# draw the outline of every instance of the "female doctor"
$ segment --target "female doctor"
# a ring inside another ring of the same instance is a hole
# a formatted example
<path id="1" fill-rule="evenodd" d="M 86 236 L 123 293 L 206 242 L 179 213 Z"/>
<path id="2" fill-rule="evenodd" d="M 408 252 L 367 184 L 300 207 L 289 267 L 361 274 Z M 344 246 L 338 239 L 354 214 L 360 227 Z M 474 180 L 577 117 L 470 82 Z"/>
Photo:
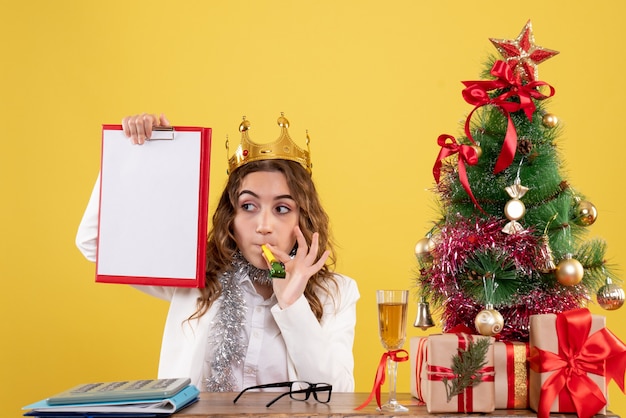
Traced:
<path id="1" fill-rule="evenodd" d="M 356 304 L 359 294 L 355 280 L 331 271 L 335 261 L 329 230 L 329 220 L 323 208 L 311 177 L 310 155 L 292 142 L 287 132 L 288 122 L 282 115 L 278 121 L 281 127 L 280 146 L 267 145 L 271 152 L 234 155 L 229 161 L 229 177 L 212 219 L 212 228 L 208 235 L 206 255 L 207 264 L 204 288 L 136 286 L 141 291 L 169 301 L 170 305 L 163 336 L 158 378 L 189 377 L 201 391 L 239 391 L 247 387 L 286 381 L 303 381 L 332 384 L 334 391 L 354 391 L 352 351 L 356 318 Z M 99 178 L 79 226 L 76 244 L 87 259 L 95 261 L 97 251 Z M 164 115 L 142 114 L 123 118 L 123 132 L 133 144 L 141 145 L 150 138 L 154 126 L 170 126 Z M 260 245 L 265 245 L 282 265 L 286 274 L 286 278 L 271 278 L 269 272 L 270 264 Z M 255 144 L 248 136 L 249 123 L 245 118 L 240 127 L 242 134 L 242 148 L 254 149 Z"/>

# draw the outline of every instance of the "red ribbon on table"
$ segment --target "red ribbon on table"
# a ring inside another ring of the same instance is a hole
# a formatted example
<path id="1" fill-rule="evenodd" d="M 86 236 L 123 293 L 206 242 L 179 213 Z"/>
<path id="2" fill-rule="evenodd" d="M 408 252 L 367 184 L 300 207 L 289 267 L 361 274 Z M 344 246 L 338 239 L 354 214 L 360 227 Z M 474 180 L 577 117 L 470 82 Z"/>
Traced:
<path id="1" fill-rule="evenodd" d="M 470 121 L 474 112 L 481 107 L 490 104 L 498 107 L 507 119 L 507 129 L 501 151 L 494 168 L 494 173 L 496 174 L 510 166 L 514 158 L 517 146 L 517 132 L 509 113 L 523 110 L 529 120 L 531 120 L 536 107 L 532 99 L 541 100 L 554 96 L 555 89 L 547 83 L 539 81 L 533 81 L 523 85 L 520 79 L 515 77 L 511 68 L 506 62 L 499 60 L 494 63 L 490 73 L 497 79 L 493 80 L 462 81 L 466 87 L 462 92 L 464 99 L 475 107 L 468 116 L 465 123 L 465 133 L 470 142 L 475 143 L 470 130 Z M 509 89 L 498 96 L 491 98 L 488 92 L 497 89 Z M 536 89 L 541 86 L 548 86 L 551 94 L 545 95 Z M 520 102 L 509 100 L 516 97 Z"/>
<path id="2" fill-rule="evenodd" d="M 428 364 L 428 380 L 435 381 L 451 380 L 456 378 L 459 376 L 453 372 L 451 368 L 440 366 L 435 366 Z M 457 408 L 458 412 L 473 412 L 473 393 L 472 386 L 469 386 L 461 393 L 457 395 L 457 400 L 458 404 Z M 481 375 L 479 381 L 484 382 L 495 382 L 495 368 L 492 366 L 486 366 L 477 371 Z M 456 334 L 458 338 L 458 349 L 463 350 L 467 348 L 468 339 L 472 339 L 471 335 L 459 333 L 460 334 Z"/>
<path id="3" fill-rule="evenodd" d="M 557 314 L 556 327 L 558 342 L 558 354 L 532 346 L 529 361 L 532 370 L 539 373 L 553 372 L 542 385 L 539 399 L 538 418 L 549 418 L 551 406 L 558 395 L 560 409 L 570 411 L 572 407 L 580 418 L 587 418 L 593 416 L 605 406 L 607 401 L 602 391 L 593 380 L 588 377 L 587 373 L 605 376 L 608 384 L 613 378 L 624 393 L 624 375 L 626 371 L 626 345 L 605 327 L 589 336 L 592 320 L 589 309 L 581 308 Z"/>
<path id="4" fill-rule="evenodd" d="M 375 394 L 377 403 L 379 408 L 381 407 L 381 388 L 385 381 L 386 367 L 386 363 L 388 359 L 397 362 L 403 362 L 409 359 L 408 351 L 400 349 L 402 350 L 396 350 L 388 351 L 383 354 L 379 363 L 375 377 L 373 388 L 370 394 L 365 402 L 354 409 L 360 410 L 369 404 L 374 396 Z"/>
<path id="5" fill-rule="evenodd" d="M 485 213 L 476 200 L 472 192 L 470 187 L 465 164 L 474 165 L 478 163 L 478 157 L 476 149 L 468 145 L 458 144 L 452 135 L 443 134 L 438 137 L 438 144 L 441 148 L 436 161 L 433 167 L 433 175 L 438 184 L 440 180 L 442 162 L 445 158 L 458 153 L 458 168 L 459 178 L 462 185 L 474 204 L 481 212 Z"/>

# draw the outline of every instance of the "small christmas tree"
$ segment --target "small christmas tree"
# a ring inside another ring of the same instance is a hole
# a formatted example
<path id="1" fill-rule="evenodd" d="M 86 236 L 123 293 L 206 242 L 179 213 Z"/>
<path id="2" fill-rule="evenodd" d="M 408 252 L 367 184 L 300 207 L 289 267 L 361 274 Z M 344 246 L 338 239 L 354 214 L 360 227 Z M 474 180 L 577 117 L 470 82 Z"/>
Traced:
<path id="1" fill-rule="evenodd" d="M 585 240 L 586 230 L 597 218 L 597 209 L 562 176 L 562 166 L 556 149 L 560 128 L 556 115 L 546 112 L 545 105 L 556 89 L 538 78 L 537 65 L 559 53 L 536 45 L 530 20 L 515 40 L 490 39 L 502 56 L 489 58 L 483 80 L 464 82 L 463 98 L 474 107 L 467 117 L 462 138 L 443 134 L 437 139 L 441 149 L 433 169 L 441 215 L 432 228 L 418 243 L 415 250 L 420 269 L 417 281 L 423 303 L 428 300 L 441 311 L 444 332 L 458 325 L 466 325 L 484 335 L 499 335 L 504 340 L 527 341 L 529 315 L 561 312 L 586 305 L 594 293 L 604 309 L 618 309 L 624 302 L 624 291 L 612 280 L 614 274 L 605 260 L 606 243 L 599 239 Z"/>

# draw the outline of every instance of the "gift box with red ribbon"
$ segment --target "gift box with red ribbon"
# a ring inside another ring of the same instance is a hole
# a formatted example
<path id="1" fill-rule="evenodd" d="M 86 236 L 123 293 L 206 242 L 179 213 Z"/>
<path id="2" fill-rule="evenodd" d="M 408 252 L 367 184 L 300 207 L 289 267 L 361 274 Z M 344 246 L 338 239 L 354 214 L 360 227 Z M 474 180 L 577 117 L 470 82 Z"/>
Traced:
<path id="1" fill-rule="evenodd" d="M 527 360 L 529 352 L 529 344 L 526 342 L 510 342 L 496 341 L 494 345 L 495 387 L 495 403 L 496 409 L 529 409 L 528 394 L 528 364 Z"/>
<path id="2" fill-rule="evenodd" d="M 597 414 L 605 414 L 607 403 L 607 384 L 613 378 L 624 392 L 624 373 L 626 369 L 626 345 L 605 327 L 605 317 L 591 314 L 587 308 L 581 308 L 557 314 L 531 315 L 530 320 L 530 363 L 529 389 L 530 407 L 542 418 L 549 418 L 550 412 L 575 413 L 581 418 L 587 418 Z"/>
<path id="3" fill-rule="evenodd" d="M 423 391 L 428 413 L 449 412 L 491 412 L 495 410 L 494 364 L 493 349 L 493 338 L 462 333 L 448 333 L 428 336 L 426 343 L 426 387 Z M 485 363 L 472 377 L 476 377 L 476 381 L 473 385 L 465 387 L 459 394 L 449 397 L 451 382 L 461 377 L 452 370 L 453 358 L 461 352 L 469 349 L 470 342 L 475 342 L 480 339 L 488 339 L 489 344 L 484 357 Z"/>

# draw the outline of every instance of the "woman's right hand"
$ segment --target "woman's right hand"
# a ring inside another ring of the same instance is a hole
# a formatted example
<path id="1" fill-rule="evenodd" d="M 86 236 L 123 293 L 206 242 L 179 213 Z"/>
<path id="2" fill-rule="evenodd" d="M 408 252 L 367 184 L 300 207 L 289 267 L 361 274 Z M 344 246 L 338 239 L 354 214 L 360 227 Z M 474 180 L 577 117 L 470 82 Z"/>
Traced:
<path id="1" fill-rule="evenodd" d="M 163 126 L 169 128 L 170 124 L 166 117 L 162 114 L 158 117 L 152 114 L 142 113 L 144 114 L 123 117 L 122 124 L 124 134 L 130 139 L 133 144 L 142 144 L 151 137 L 153 127 Z"/>

